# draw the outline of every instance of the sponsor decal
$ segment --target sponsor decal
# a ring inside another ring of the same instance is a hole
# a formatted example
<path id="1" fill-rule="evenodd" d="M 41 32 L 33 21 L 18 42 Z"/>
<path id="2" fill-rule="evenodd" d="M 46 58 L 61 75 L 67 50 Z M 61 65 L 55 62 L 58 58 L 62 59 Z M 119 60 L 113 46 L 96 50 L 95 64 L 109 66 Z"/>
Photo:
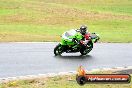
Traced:
<path id="1" fill-rule="evenodd" d="M 131 76 L 128 74 L 87 74 L 83 67 L 81 65 L 78 70 L 77 77 L 76 75 L 76 80 L 78 84 L 83 85 L 87 83 L 130 83 L 131 79 Z"/>

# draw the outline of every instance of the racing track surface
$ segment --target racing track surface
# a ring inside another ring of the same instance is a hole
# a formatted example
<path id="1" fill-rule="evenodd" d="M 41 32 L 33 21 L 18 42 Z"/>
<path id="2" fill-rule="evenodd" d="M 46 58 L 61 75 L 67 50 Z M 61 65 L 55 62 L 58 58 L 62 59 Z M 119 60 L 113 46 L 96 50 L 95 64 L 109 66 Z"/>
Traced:
<path id="1" fill-rule="evenodd" d="M 122 44 L 116 43 L 99 43 L 95 44 L 93 49 L 89 54 L 85 56 L 81 56 L 80 53 L 65 53 L 61 56 L 59 56 L 55 57 L 53 53 L 53 49 L 56 45 L 58 43 L 0 43 L 0 78 L 10 77 L 28 75 L 33 75 L 49 73 L 54 73 L 70 71 L 76 71 L 78 67 L 78 66 L 82 65 L 88 70 L 99 68 L 107 68 L 123 66 L 128 66 L 132 65 L 132 43 L 120 43 Z"/>

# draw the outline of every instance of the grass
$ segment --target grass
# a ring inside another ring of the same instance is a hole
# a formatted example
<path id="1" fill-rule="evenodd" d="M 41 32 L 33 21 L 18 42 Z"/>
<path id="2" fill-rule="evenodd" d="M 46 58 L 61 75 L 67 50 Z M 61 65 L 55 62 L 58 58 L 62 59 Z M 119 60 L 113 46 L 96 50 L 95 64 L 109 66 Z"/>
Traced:
<path id="1" fill-rule="evenodd" d="M 80 86 L 79 83 L 78 85 L 75 79 L 76 78 L 75 75 L 65 75 L 63 76 L 47 77 L 43 78 L 39 78 L 26 80 L 22 80 L 12 81 L 4 83 L 2 83 L 0 84 L 0 88 L 130 88 L 132 87 L 132 83 L 126 84 L 85 84 L 84 86 Z M 113 72 L 109 71 L 101 71 L 99 72 L 92 72 L 92 74 L 96 74 L 98 73 L 103 74 L 107 74 L 107 73 L 111 74 Z"/>
<path id="2" fill-rule="evenodd" d="M 40 42 L 47 41 L 60 41 L 60 35 L 65 31 L 74 28 L 79 28 L 80 24 L 84 24 L 88 25 L 90 33 L 91 32 L 96 32 L 100 34 L 101 40 L 99 41 L 104 42 L 132 42 L 132 9 L 132 1 L 130 0 L 77 0 L 76 1 L 72 0 L 8 0 L 10 1 L 5 0 L 1 0 L 0 3 L 0 42 L 37 42 L 42 41 Z"/>

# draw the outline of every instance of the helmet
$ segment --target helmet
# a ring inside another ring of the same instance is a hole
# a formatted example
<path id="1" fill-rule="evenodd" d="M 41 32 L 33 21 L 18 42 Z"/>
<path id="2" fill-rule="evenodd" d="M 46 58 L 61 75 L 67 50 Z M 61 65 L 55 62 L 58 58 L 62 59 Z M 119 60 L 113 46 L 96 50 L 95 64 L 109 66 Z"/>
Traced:
<path id="1" fill-rule="evenodd" d="M 87 31 L 87 26 L 83 25 L 80 27 L 80 33 L 83 35 L 85 35 Z"/>

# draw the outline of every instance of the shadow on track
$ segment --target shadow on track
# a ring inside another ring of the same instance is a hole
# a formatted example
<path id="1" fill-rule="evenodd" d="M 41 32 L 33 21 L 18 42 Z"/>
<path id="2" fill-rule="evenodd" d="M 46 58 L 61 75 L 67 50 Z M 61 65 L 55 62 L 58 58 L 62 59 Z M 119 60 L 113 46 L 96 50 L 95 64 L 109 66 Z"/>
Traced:
<path id="1" fill-rule="evenodd" d="M 94 58 L 90 55 L 85 55 L 73 56 L 74 55 L 68 56 L 64 56 L 60 55 L 62 56 L 54 56 L 54 58 L 65 59 L 91 59 Z"/>

